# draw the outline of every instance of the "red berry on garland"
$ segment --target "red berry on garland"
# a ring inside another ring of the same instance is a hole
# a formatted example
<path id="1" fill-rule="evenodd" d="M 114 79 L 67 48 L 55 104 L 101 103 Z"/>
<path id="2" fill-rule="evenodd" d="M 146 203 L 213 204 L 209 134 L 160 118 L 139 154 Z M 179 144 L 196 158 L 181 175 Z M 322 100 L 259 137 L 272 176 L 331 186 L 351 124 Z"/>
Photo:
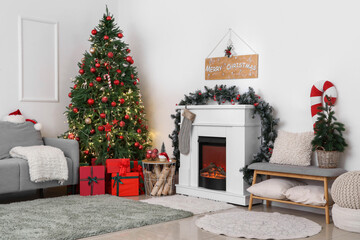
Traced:
<path id="1" fill-rule="evenodd" d="M 126 49 L 127 53 L 130 53 L 132 51 L 130 49 Z"/>
<path id="2" fill-rule="evenodd" d="M 125 138 L 121 135 L 120 134 L 119 139 L 123 140 Z"/>
<path id="3" fill-rule="evenodd" d="M 134 75 L 132 74 L 130 76 L 132 80 L 134 77 Z"/>
<path id="4" fill-rule="evenodd" d="M 150 159 L 151 158 L 151 154 L 147 153 L 146 155 L 146 159 Z"/>
<path id="5" fill-rule="evenodd" d="M 112 20 L 111 19 L 111 16 L 107 16 L 106 19 L 108 21 Z"/>
<path id="6" fill-rule="evenodd" d="M 143 148 L 143 146 L 141 144 L 139 147 L 139 150 L 142 150 Z"/>
<path id="7" fill-rule="evenodd" d="M 129 118 L 129 114 L 128 116 L 127 114 L 123 117 L 128 120 Z"/>
<path id="8" fill-rule="evenodd" d="M 96 69 L 92 67 L 91 69 L 90 67 L 90 72 L 95 73 L 96 71 Z"/>
<path id="9" fill-rule="evenodd" d="M 98 126 L 98 130 L 101 131 L 105 130 L 103 129 L 105 128 L 101 125 L 102 126 Z"/>
<path id="10" fill-rule="evenodd" d="M 94 134 L 95 132 L 94 128 L 93 130 L 92 128 L 90 131 L 90 134 Z"/>
<path id="11" fill-rule="evenodd" d="M 120 121 L 119 125 L 120 127 L 124 127 L 125 126 L 125 122 L 124 121 Z"/>
<path id="12" fill-rule="evenodd" d="M 123 36 L 123 34 L 121 33 L 119 33 L 117 34 L 118 38 L 122 38 Z"/>
<path id="13" fill-rule="evenodd" d="M 126 101 L 122 98 L 119 100 L 120 104 L 124 104 L 125 102 Z"/>
<path id="14" fill-rule="evenodd" d="M 97 34 L 97 30 L 95 29 L 94 29 L 91 31 L 92 35 L 96 35 Z"/>
<path id="15" fill-rule="evenodd" d="M 134 80 L 133 85 L 137 85 L 137 81 L 135 81 Z"/>
<path id="16" fill-rule="evenodd" d="M 200 93 L 199 91 L 198 95 L 202 95 L 201 91 Z"/>
<path id="17" fill-rule="evenodd" d="M 86 156 L 87 154 L 88 156 L 89 152 L 88 150 L 84 150 L 83 152 Z"/>
<path id="18" fill-rule="evenodd" d="M 104 103 L 106 103 L 108 100 L 108 98 L 106 97 L 102 97 L 101 101 Z"/>
<path id="19" fill-rule="evenodd" d="M 103 79 L 100 77 L 96 77 L 96 81 L 99 82 Z"/>
<path id="20" fill-rule="evenodd" d="M 109 52 L 108 55 L 109 58 L 113 58 L 114 54 L 111 52 Z"/>
<path id="21" fill-rule="evenodd" d="M 140 134 L 141 134 L 142 130 L 141 132 L 141 129 L 137 129 L 137 133 Z"/>
<path id="22" fill-rule="evenodd" d="M 72 133 L 69 133 L 68 135 L 68 139 L 74 139 L 75 137 L 76 136 Z"/>
<path id="23" fill-rule="evenodd" d="M 254 103 L 254 105 L 255 107 L 259 105 L 259 103 Z"/>
<path id="24" fill-rule="evenodd" d="M 81 75 L 85 73 L 84 69 L 80 69 L 79 72 Z"/>
<path id="25" fill-rule="evenodd" d="M 80 138 L 78 137 L 75 138 L 77 139 L 75 140 L 80 141 Z"/>
<path id="26" fill-rule="evenodd" d="M 116 72 L 120 74 L 122 71 L 119 69 L 117 69 Z"/>
<path id="27" fill-rule="evenodd" d="M 116 102 L 112 101 L 114 102 L 111 102 L 111 106 L 114 107 L 116 106 Z"/>
<path id="28" fill-rule="evenodd" d="M 72 108 L 73 104 L 71 102 L 69 105 L 69 108 Z"/>
<path id="29" fill-rule="evenodd" d="M 94 99 L 91 99 L 91 98 L 87 100 L 87 102 L 90 106 L 94 104 L 95 100 L 94 102 Z"/>
<path id="30" fill-rule="evenodd" d="M 134 146 L 137 147 L 139 147 L 140 144 L 137 142 L 135 142 Z"/>
<path id="31" fill-rule="evenodd" d="M 121 82 L 120 85 L 123 86 L 124 86 L 124 82 Z"/>
<path id="32" fill-rule="evenodd" d="M 68 95 L 69 99 L 70 98 L 72 97 L 72 93 L 70 92 Z"/>
<path id="33" fill-rule="evenodd" d="M 93 87 L 94 85 L 91 81 L 89 84 L 89 87 Z"/>
<path id="34" fill-rule="evenodd" d="M 78 113 L 79 112 L 78 108 L 74 108 L 73 111 L 74 113 Z"/>
<path id="35" fill-rule="evenodd" d="M 96 63 L 95 66 L 97 68 L 99 68 L 101 65 L 102 64 Z"/>
<path id="36" fill-rule="evenodd" d="M 124 59 L 128 62 L 131 63 L 132 59 L 133 60 L 131 56 L 128 56 Z"/>
<path id="37" fill-rule="evenodd" d="M 109 36 L 105 35 L 104 38 L 104 40 L 108 40 L 109 38 Z"/>
<path id="38" fill-rule="evenodd" d="M 114 80 L 114 85 L 119 85 L 120 84 L 119 80 Z"/>
<path id="39" fill-rule="evenodd" d="M 106 116 L 106 114 L 105 113 L 101 113 L 100 116 L 100 117 L 104 119 Z"/>

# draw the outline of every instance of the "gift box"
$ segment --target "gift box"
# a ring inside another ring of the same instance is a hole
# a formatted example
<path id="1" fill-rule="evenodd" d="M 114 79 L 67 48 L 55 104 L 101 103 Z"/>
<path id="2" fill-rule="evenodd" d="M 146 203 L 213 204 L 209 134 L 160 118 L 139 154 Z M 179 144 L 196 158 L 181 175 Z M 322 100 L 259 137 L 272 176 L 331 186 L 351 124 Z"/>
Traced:
<path id="1" fill-rule="evenodd" d="M 139 174 L 139 194 L 145 194 L 144 176 L 143 174 L 142 161 L 130 161 L 130 166 L 131 172 L 138 172 Z"/>
<path id="2" fill-rule="evenodd" d="M 128 173 L 124 174 L 126 175 L 121 175 L 118 173 L 112 173 L 111 182 L 111 186 L 112 188 L 111 193 L 112 195 L 121 196 L 134 196 L 139 195 L 139 174 L 140 173 L 136 172 Z"/>
<path id="3" fill-rule="evenodd" d="M 130 159 L 107 159 L 106 162 L 106 169 L 107 173 L 118 173 L 121 175 L 123 175 L 130 171 Z"/>
<path id="4" fill-rule="evenodd" d="M 80 167 L 80 195 L 83 196 L 94 195 L 98 195 L 105 194 L 105 167 L 103 166 L 83 166 L 85 167 Z"/>

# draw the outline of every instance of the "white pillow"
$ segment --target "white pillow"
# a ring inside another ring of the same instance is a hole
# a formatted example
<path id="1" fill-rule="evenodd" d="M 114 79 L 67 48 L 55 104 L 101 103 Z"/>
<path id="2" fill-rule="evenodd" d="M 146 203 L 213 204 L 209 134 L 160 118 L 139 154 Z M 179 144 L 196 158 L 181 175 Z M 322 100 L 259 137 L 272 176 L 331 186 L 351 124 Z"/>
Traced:
<path id="1" fill-rule="evenodd" d="M 292 133 L 283 131 L 279 131 L 277 137 L 275 141 L 272 155 L 270 159 L 270 163 L 280 164 L 284 164 L 302 166 L 309 166 L 311 162 L 311 158 L 312 148 L 311 142 L 314 136 L 313 132 L 296 133 Z"/>
<path id="2" fill-rule="evenodd" d="M 311 185 L 307 185 L 305 186 L 298 186 L 288 189 L 285 194 L 286 198 L 294 202 L 306 204 L 308 204 L 320 206 L 325 206 L 326 202 L 324 194 L 324 187 L 320 186 Z M 331 197 L 329 192 L 329 199 L 330 197 L 329 203 L 331 203 Z"/>
<path id="3" fill-rule="evenodd" d="M 247 191 L 257 196 L 276 199 L 284 199 L 286 198 L 285 194 L 287 190 L 291 188 L 297 186 L 304 185 L 306 184 L 293 179 L 281 178 L 272 178 L 253 185 L 247 189 Z"/>

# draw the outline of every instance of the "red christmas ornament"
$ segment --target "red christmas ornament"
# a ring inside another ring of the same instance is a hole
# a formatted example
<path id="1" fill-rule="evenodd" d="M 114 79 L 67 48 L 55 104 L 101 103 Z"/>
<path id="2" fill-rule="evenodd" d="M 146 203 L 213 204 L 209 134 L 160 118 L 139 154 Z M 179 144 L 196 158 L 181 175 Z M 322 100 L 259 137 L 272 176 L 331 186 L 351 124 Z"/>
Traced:
<path id="1" fill-rule="evenodd" d="M 101 101 L 104 103 L 106 103 L 108 100 L 108 98 L 106 97 L 102 97 Z"/>
<path id="2" fill-rule="evenodd" d="M 108 21 L 112 20 L 111 19 L 111 16 L 107 16 L 106 19 Z"/>
<path id="3" fill-rule="evenodd" d="M 132 59 L 133 60 L 131 56 L 128 56 L 124 59 L 128 62 L 131 63 Z"/>
<path id="4" fill-rule="evenodd" d="M 259 103 L 254 103 L 254 105 L 255 107 L 259 105 Z"/>
<path id="5" fill-rule="evenodd" d="M 100 117 L 104 119 L 106 116 L 106 114 L 105 113 L 101 113 L 100 116 Z"/>
<path id="6" fill-rule="evenodd" d="M 114 54 L 111 52 L 109 52 L 108 55 L 109 58 L 113 58 Z"/>
<path id="7" fill-rule="evenodd" d="M 136 105 L 139 105 L 139 101 L 136 101 Z"/>
<path id="8" fill-rule="evenodd" d="M 121 33 L 119 33 L 117 34 L 118 38 L 122 38 L 123 36 L 123 34 Z"/>
<path id="9" fill-rule="evenodd" d="M 78 113 L 79 112 L 78 108 L 74 108 L 73 111 L 74 113 Z"/>
<path id="10" fill-rule="evenodd" d="M 132 80 L 134 77 L 134 75 L 132 74 L 130 76 Z"/>
<path id="11" fill-rule="evenodd" d="M 68 95 L 69 99 L 70 98 L 72 97 L 72 93 L 70 92 Z"/>
<path id="12" fill-rule="evenodd" d="M 98 126 L 98 130 L 101 131 L 105 130 L 103 129 L 105 128 L 101 125 L 102 126 Z"/>
<path id="13" fill-rule="evenodd" d="M 133 64 L 134 62 L 133 58 L 130 62 L 130 64 Z"/>
<path id="14" fill-rule="evenodd" d="M 151 157 L 151 158 L 156 159 L 158 155 L 156 154 L 158 153 L 152 152 Z"/>
<path id="15" fill-rule="evenodd" d="M 124 121 L 120 121 L 119 125 L 120 127 L 124 127 L 125 126 L 125 122 Z"/>
<path id="16" fill-rule="evenodd" d="M 202 95 L 201 91 L 200 93 L 199 91 L 198 95 Z"/>
<path id="17" fill-rule="evenodd" d="M 79 72 L 81 75 L 85 73 L 84 69 L 80 69 Z"/>
<path id="18" fill-rule="evenodd" d="M 137 85 L 137 81 L 135 81 L 134 80 L 133 85 Z"/>
<path id="19" fill-rule="evenodd" d="M 124 86 L 124 82 L 121 82 L 120 85 L 123 86 Z"/>
<path id="20" fill-rule="evenodd" d="M 96 81 L 99 82 L 103 79 L 100 77 L 96 77 Z"/>
<path id="21" fill-rule="evenodd" d="M 90 134 L 94 134 L 95 132 L 94 128 L 93 130 L 92 128 L 90 131 Z"/>
<path id="22" fill-rule="evenodd" d="M 130 53 L 132 51 L 130 49 L 126 49 L 127 53 Z"/>
<path id="23" fill-rule="evenodd" d="M 73 89 L 76 89 L 77 87 L 76 83 L 73 87 Z"/>
<path id="24" fill-rule="evenodd" d="M 96 35 L 97 34 L 97 30 L 95 29 L 94 29 L 91 31 L 92 35 Z"/>
<path id="25" fill-rule="evenodd" d="M 143 146 L 141 144 L 139 147 L 139 150 L 142 150 L 143 148 Z"/>
<path id="26" fill-rule="evenodd" d="M 95 73 L 96 71 L 96 69 L 92 67 L 91 69 L 90 67 L 90 72 Z"/>
<path id="27" fill-rule="evenodd" d="M 75 138 L 77 139 L 75 140 L 80 141 L 80 138 L 78 137 Z"/>
<path id="28" fill-rule="evenodd" d="M 125 138 L 121 135 L 120 134 L 119 139 L 123 140 Z"/>
<path id="29" fill-rule="evenodd" d="M 114 102 L 111 102 L 111 106 L 114 107 L 116 106 L 116 102 L 112 101 Z"/>
<path id="30" fill-rule="evenodd" d="M 72 108 L 73 104 L 71 102 L 69 105 L 69 108 Z"/>
<path id="31" fill-rule="evenodd" d="M 141 134 L 142 130 L 141 132 L 141 129 L 137 129 L 137 133 L 140 134 Z"/>
<path id="32" fill-rule="evenodd" d="M 158 154 L 159 150 L 158 152 L 158 149 L 154 148 L 152 152 Z"/>
<path id="33" fill-rule="evenodd" d="M 119 85 L 120 84 L 119 80 L 114 80 L 114 85 Z"/>
<path id="34" fill-rule="evenodd" d="M 102 64 L 96 63 L 95 66 L 97 68 L 99 68 L 101 65 Z"/>
<path id="35" fill-rule="evenodd" d="M 108 40 L 109 38 L 110 37 L 106 35 L 102 38 L 104 38 L 104 40 Z"/>
<path id="36" fill-rule="evenodd" d="M 122 71 L 119 69 L 117 69 L 116 72 L 120 74 Z"/>
<path id="37" fill-rule="evenodd" d="M 129 114 L 128 116 L 127 114 L 123 117 L 128 120 L 129 118 Z"/>
<path id="38" fill-rule="evenodd" d="M 119 100 L 120 104 L 124 104 L 125 102 L 126 101 L 122 98 Z"/>
<path id="39" fill-rule="evenodd" d="M 81 67 L 84 67 L 85 66 L 84 62 L 82 65 L 81 63 Z"/>
<path id="40" fill-rule="evenodd" d="M 93 87 L 94 85 L 91 81 L 89 84 L 89 87 Z"/>
<path id="41" fill-rule="evenodd" d="M 146 159 L 150 159 L 151 158 L 151 154 L 147 153 L 146 155 Z"/>
<path id="42" fill-rule="evenodd" d="M 142 122 L 142 120 L 140 119 L 138 121 L 140 125 Z"/>
<path id="43" fill-rule="evenodd" d="M 90 106 L 94 104 L 95 100 L 94 102 L 94 99 L 91 99 L 91 98 L 87 100 L 87 102 Z"/>
<path id="44" fill-rule="evenodd" d="M 139 147 L 140 144 L 137 142 L 135 142 L 134 146 L 137 147 Z"/>
<path id="45" fill-rule="evenodd" d="M 75 137 L 76 136 L 72 133 L 69 133 L 68 135 L 68 139 L 74 139 Z"/>
<path id="46" fill-rule="evenodd" d="M 84 150 L 83 152 L 86 156 L 87 154 L 88 156 L 89 152 L 88 150 Z"/>

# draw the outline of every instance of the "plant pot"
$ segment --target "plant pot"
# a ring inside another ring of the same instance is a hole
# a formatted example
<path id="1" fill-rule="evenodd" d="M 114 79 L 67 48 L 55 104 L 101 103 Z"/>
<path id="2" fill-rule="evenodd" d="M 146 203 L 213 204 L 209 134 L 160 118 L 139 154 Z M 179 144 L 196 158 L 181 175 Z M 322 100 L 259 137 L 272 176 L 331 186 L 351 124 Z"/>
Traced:
<path id="1" fill-rule="evenodd" d="M 318 162 L 318 166 L 321 168 L 337 168 L 340 157 L 340 152 L 336 151 L 330 151 L 316 150 L 317 158 Z"/>

